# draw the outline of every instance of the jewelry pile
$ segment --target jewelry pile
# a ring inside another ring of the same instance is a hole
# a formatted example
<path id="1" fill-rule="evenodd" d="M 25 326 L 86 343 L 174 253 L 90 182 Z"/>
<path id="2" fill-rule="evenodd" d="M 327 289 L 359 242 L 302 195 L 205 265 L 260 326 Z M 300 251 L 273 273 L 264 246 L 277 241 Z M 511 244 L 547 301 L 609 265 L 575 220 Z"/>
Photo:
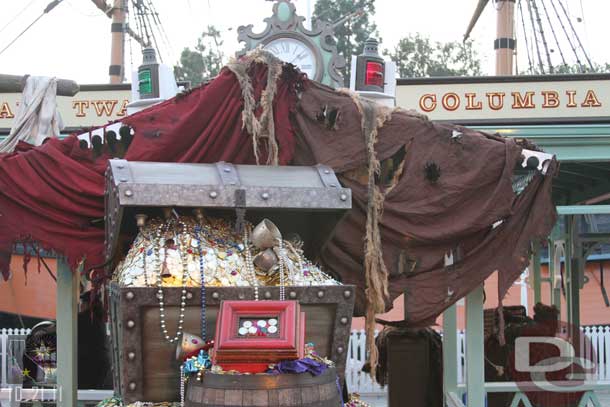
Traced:
<path id="1" fill-rule="evenodd" d="M 259 249 L 247 234 L 254 229 L 248 223 L 243 234 L 236 233 L 230 223 L 223 219 L 199 216 L 199 220 L 193 217 L 169 217 L 165 219 L 156 218 L 148 221 L 138 219 L 139 232 L 125 258 L 116 268 L 114 278 L 123 287 L 200 287 L 203 274 L 206 287 L 254 286 L 282 286 L 338 285 L 339 283 L 323 272 L 315 265 L 304 257 L 300 242 L 279 239 L 273 248 Z"/>

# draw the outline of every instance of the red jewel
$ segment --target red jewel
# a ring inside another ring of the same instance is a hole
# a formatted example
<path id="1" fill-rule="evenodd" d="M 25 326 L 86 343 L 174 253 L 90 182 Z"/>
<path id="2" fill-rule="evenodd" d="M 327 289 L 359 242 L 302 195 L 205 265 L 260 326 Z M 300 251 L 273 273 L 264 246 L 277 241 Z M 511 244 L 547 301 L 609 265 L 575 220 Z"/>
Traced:
<path id="1" fill-rule="evenodd" d="M 195 344 L 199 343 L 198 342 L 196 339 L 192 339 L 192 343 Z"/>
<path id="2" fill-rule="evenodd" d="M 193 253 L 192 249 L 188 248 L 190 249 L 187 249 L 187 253 L 192 254 Z"/>
<path id="3" fill-rule="evenodd" d="M 142 248 L 139 249 L 140 252 L 143 252 L 144 250 L 143 246 Z"/>

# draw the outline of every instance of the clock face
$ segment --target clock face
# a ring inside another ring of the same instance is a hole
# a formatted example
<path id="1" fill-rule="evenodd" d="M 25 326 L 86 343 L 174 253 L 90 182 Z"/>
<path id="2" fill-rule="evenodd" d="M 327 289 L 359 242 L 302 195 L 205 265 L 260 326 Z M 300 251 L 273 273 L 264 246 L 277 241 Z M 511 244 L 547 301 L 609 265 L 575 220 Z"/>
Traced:
<path id="1" fill-rule="evenodd" d="M 278 38 L 264 45 L 264 49 L 270 52 L 280 59 L 285 62 L 291 63 L 296 66 L 311 79 L 315 79 L 317 72 L 317 62 L 315 53 L 310 47 L 303 42 L 299 40 L 291 38 Z"/>

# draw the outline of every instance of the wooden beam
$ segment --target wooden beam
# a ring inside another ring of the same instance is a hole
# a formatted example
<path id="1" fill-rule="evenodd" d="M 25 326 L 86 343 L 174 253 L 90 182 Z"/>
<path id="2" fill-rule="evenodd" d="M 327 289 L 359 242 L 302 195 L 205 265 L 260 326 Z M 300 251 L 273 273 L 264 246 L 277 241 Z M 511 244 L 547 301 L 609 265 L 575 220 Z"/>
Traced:
<path id="1" fill-rule="evenodd" d="M 565 205 L 561 206 L 557 206 L 557 211 L 559 215 L 569 215 L 592 214 L 610 214 L 610 205 Z"/>
<path id="2" fill-rule="evenodd" d="M 10 75 L 0 74 L 0 93 L 21 93 L 25 85 L 28 75 Z M 61 79 L 57 79 L 57 96 L 73 96 L 77 94 L 80 89 L 78 84 L 74 80 Z"/>
<path id="3" fill-rule="evenodd" d="M 561 168 L 559 176 L 567 176 L 568 178 L 584 180 L 588 181 L 589 184 L 594 185 L 596 184 L 595 180 L 606 183 L 609 182 L 608 177 L 597 175 L 593 175 L 589 173 L 578 172 L 574 170 L 568 170 Z"/>

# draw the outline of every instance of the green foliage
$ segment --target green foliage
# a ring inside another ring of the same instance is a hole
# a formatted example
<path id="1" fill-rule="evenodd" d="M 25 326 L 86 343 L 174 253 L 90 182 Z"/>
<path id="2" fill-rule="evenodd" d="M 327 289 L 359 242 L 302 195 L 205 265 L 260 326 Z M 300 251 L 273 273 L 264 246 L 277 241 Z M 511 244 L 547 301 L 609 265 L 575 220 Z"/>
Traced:
<path id="1" fill-rule="evenodd" d="M 220 71 L 223 66 L 223 60 L 224 56 L 221 50 L 222 45 L 221 34 L 215 27 L 210 25 L 198 40 L 194 50 L 188 48 L 184 48 L 181 54 L 179 63 L 174 66 L 174 73 L 178 81 L 190 81 L 192 86 L 196 86 L 204 81 L 215 77 Z"/>
<path id="2" fill-rule="evenodd" d="M 344 74 L 346 86 L 349 85 L 350 69 L 350 62 L 353 55 L 357 56 L 362 52 L 365 40 L 371 36 L 379 39 L 376 25 L 370 20 L 373 16 L 375 12 L 375 0 L 317 0 L 312 17 L 314 28 L 316 21 L 324 21 L 332 23 L 336 22 L 342 18 L 360 10 L 363 11 L 353 16 L 342 24 L 335 28 L 336 44 L 339 55 L 344 56 L 347 64 Z"/>
<path id="3" fill-rule="evenodd" d="M 570 74 L 593 73 L 610 73 L 610 63 L 601 64 L 593 63 L 593 68 L 587 64 L 574 64 L 572 65 L 564 64 L 557 66 L 555 66 L 552 74 Z M 540 75 L 541 73 L 539 67 L 534 67 L 536 68 L 532 70 L 528 70 L 523 72 L 525 74 Z M 545 68 L 545 74 L 551 74 L 547 68 Z"/>
<path id="4" fill-rule="evenodd" d="M 397 64 L 397 74 L 400 78 L 446 76 L 476 76 L 481 75 L 481 64 L 477 54 L 473 47 L 473 42 L 469 40 L 465 42 L 458 41 L 445 43 L 433 42 L 427 37 L 423 36 L 418 33 L 402 38 L 392 51 L 385 51 L 386 55 Z"/>

